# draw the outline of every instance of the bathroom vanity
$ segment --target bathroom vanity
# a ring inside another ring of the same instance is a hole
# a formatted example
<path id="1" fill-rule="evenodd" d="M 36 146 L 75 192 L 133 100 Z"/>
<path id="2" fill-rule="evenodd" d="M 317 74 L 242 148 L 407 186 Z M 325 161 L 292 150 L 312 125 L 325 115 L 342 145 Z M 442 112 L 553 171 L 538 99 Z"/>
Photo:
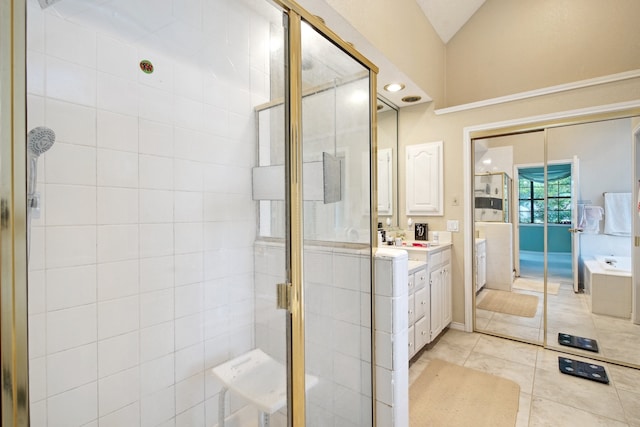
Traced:
<path id="1" fill-rule="evenodd" d="M 403 247 L 408 253 L 408 342 L 409 360 L 427 344 L 433 341 L 452 321 L 452 306 L 451 261 L 451 243 L 444 243 L 437 246 L 431 246 L 427 248 L 409 246 Z"/>

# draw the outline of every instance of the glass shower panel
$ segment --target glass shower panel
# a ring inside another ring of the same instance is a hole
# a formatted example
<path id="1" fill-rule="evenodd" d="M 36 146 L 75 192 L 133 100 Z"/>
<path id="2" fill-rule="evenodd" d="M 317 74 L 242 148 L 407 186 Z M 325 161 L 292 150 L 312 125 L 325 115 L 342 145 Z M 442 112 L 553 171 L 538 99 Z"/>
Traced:
<path id="1" fill-rule="evenodd" d="M 38 194 L 40 208 L 30 210 L 29 309 L 29 350 L 31 426 L 117 425 L 121 426 L 216 425 L 219 421 L 220 396 L 227 387 L 222 416 L 258 418 L 258 403 L 240 397 L 221 370 L 215 376 L 211 370 L 239 357 L 255 357 L 271 366 L 285 366 L 284 313 L 276 311 L 274 284 L 285 280 L 284 246 L 257 241 L 258 201 L 252 196 L 252 170 L 257 164 L 255 106 L 273 101 L 284 87 L 282 11 L 265 1 L 151 2 L 62 0 L 42 9 L 37 1 L 27 1 L 28 129 L 45 126 L 55 131 L 55 144 L 39 156 L 34 194 Z M 284 367 L 281 376 L 254 387 L 284 385 Z M 284 120 L 274 118 L 272 127 L 283 126 Z M 272 417 L 274 424 L 283 418 L 277 414 Z"/>
<path id="2" fill-rule="evenodd" d="M 304 187 L 304 272 L 306 331 L 305 344 L 307 373 L 317 380 L 307 393 L 307 426 L 338 425 L 372 425 L 371 377 L 370 268 L 371 264 L 370 235 L 370 107 L 368 70 L 309 26 L 302 24 L 303 136 L 302 144 Z"/>

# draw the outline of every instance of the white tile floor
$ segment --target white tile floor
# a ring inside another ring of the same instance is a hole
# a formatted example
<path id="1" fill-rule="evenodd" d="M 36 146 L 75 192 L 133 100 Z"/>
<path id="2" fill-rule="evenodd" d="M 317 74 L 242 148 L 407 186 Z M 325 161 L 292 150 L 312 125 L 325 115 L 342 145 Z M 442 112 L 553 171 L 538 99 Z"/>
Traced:
<path id="1" fill-rule="evenodd" d="M 557 344 L 557 337 L 559 332 L 596 339 L 600 349 L 598 355 L 609 359 L 640 366 L 640 325 L 635 325 L 628 319 L 621 319 L 608 316 L 593 314 L 589 308 L 587 295 L 573 292 L 570 258 L 555 254 L 554 263 L 550 264 L 548 281 L 559 283 L 560 287 L 557 295 L 548 294 L 547 337 L 548 345 L 561 351 L 563 347 Z M 476 329 L 533 342 L 542 343 L 544 338 L 543 306 L 544 302 L 542 293 L 513 288 L 512 291 L 539 297 L 537 313 L 533 318 L 529 318 L 476 309 Z M 541 258 L 530 254 L 525 258 L 521 256 L 521 275 L 542 281 L 542 271 Z M 592 352 L 576 350 L 587 357 L 595 357 Z M 482 296 L 482 290 L 477 296 L 478 301 Z"/>
<path id="2" fill-rule="evenodd" d="M 563 374 L 558 370 L 558 357 L 565 354 L 537 346 L 476 333 L 469 333 L 448 329 L 431 349 L 425 351 L 410 365 L 410 385 L 428 365 L 431 360 L 437 358 L 513 380 L 520 385 L 520 404 L 516 426 L 557 426 L 561 427 L 618 426 L 640 426 L 640 370 L 599 362 L 594 362 L 604 366 L 611 382 L 607 385 Z M 572 358 L 589 362 L 587 358 L 565 355 Z"/>

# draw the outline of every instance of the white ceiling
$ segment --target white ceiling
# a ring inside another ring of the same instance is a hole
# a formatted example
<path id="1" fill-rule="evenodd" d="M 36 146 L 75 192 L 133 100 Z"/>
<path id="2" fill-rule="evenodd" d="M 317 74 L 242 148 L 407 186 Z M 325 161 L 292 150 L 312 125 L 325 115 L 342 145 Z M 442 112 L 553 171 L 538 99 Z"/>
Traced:
<path id="1" fill-rule="evenodd" d="M 481 7 L 485 0 L 416 0 L 437 33 L 445 44 L 455 35 L 477 10 Z"/>

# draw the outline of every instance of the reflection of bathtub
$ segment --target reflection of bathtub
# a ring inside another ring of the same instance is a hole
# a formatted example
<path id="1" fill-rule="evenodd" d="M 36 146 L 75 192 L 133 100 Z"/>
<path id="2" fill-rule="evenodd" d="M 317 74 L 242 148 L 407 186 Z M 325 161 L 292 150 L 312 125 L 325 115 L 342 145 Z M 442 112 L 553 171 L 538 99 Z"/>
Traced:
<path id="1" fill-rule="evenodd" d="M 584 260 L 584 268 L 585 291 L 589 296 L 588 300 L 590 308 L 593 313 L 625 318 L 630 318 L 632 296 L 631 263 L 630 257 L 607 256 L 596 256 L 594 260 Z"/>
<path id="2" fill-rule="evenodd" d="M 611 256 L 596 255 L 595 257 L 599 264 L 600 264 L 601 268 L 613 274 L 623 274 L 623 275 L 631 273 L 631 257 Z"/>

